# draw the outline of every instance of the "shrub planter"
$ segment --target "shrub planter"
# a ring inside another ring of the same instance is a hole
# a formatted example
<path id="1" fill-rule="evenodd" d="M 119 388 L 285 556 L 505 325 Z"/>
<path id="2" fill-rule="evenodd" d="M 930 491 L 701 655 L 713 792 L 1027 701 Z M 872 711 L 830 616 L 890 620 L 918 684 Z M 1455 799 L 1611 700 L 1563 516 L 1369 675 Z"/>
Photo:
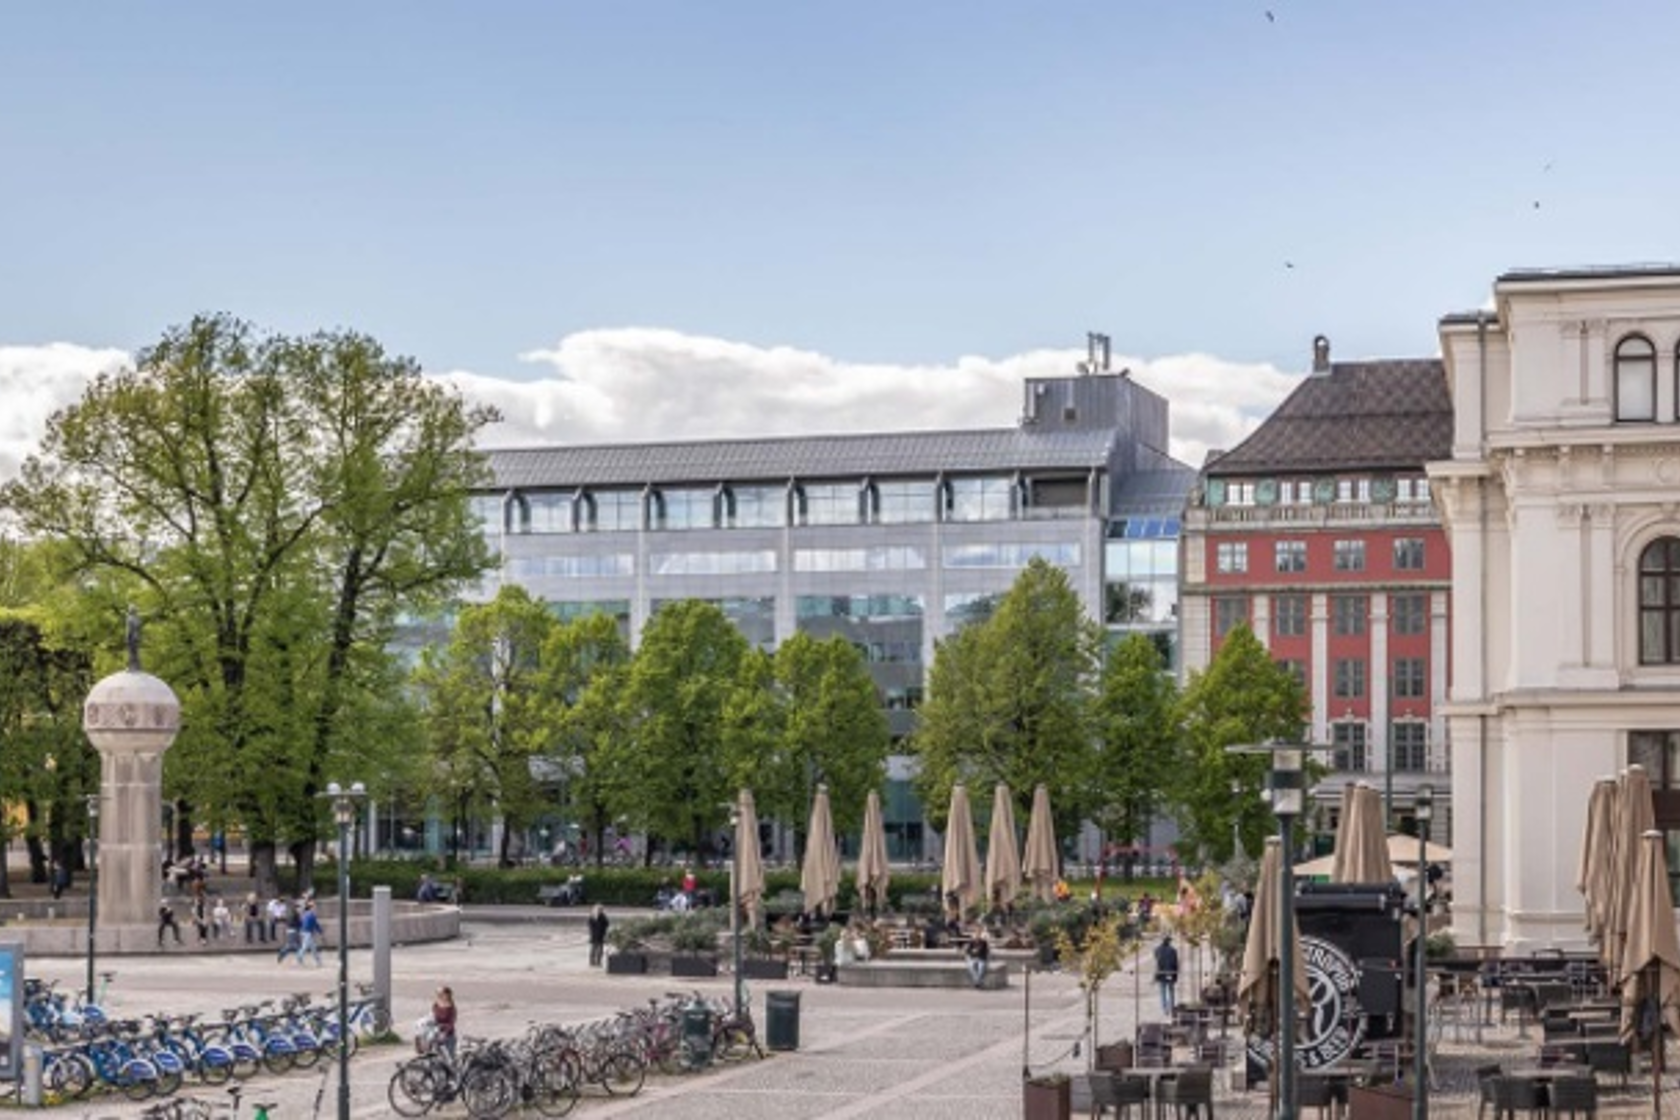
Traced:
<path id="1" fill-rule="evenodd" d="M 644 974 L 647 970 L 647 958 L 645 954 L 630 952 L 619 952 L 609 955 L 606 959 L 606 971 L 610 974 Z"/>
<path id="2" fill-rule="evenodd" d="M 763 958 L 745 958 L 741 963 L 741 975 L 748 979 L 771 980 L 787 980 L 789 970 L 787 961 Z"/>
<path id="3" fill-rule="evenodd" d="M 690 978 L 713 977 L 718 976 L 718 964 L 714 958 L 691 955 L 678 954 L 672 956 L 670 962 L 670 972 L 673 977 L 686 977 Z"/>
<path id="4" fill-rule="evenodd" d="M 1023 1087 L 1023 1120 L 1071 1120 L 1071 1080 L 1064 1076 L 1026 1080 Z"/>

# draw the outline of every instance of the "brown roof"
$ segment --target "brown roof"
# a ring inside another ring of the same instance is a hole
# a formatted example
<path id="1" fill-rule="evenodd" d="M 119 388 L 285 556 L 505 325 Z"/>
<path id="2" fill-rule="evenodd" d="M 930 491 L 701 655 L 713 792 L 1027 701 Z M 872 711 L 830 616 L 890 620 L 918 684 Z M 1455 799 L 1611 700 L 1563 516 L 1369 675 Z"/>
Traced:
<path id="1" fill-rule="evenodd" d="M 1450 457 L 1454 415 L 1443 362 L 1435 358 L 1333 363 L 1328 374 L 1311 375 L 1242 443 L 1207 464 L 1207 476 L 1249 475 L 1264 472 L 1314 472 L 1415 469 L 1427 461 Z"/>

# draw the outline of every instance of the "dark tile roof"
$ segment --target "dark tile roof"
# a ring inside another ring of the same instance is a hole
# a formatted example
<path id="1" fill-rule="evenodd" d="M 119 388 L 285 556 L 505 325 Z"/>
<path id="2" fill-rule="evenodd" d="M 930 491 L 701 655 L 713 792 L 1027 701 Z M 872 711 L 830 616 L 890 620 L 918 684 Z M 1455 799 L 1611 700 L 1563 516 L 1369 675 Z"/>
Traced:
<path id="1" fill-rule="evenodd" d="M 1127 475 L 1113 483 L 1112 510 L 1119 516 L 1144 515 L 1177 516 L 1184 510 L 1197 476 L 1196 469 L 1169 461 L 1169 465 L 1159 469 L 1141 470 Z"/>
<path id="2" fill-rule="evenodd" d="M 784 481 L 791 477 L 805 478 L 910 475 L 942 471 L 1083 470 L 1107 467 L 1114 430 L 1077 430 L 994 429 L 965 431 L 913 432 L 513 449 L 485 449 L 498 488 L 643 485 L 694 482 Z"/>
<path id="3" fill-rule="evenodd" d="M 1264 473 L 1415 469 L 1427 461 L 1450 457 L 1453 413 L 1444 367 L 1439 358 L 1333 363 L 1328 374 L 1307 376 L 1289 397 L 1245 441 L 1206 465 L 1205 473 L 1211 477 Z"/>

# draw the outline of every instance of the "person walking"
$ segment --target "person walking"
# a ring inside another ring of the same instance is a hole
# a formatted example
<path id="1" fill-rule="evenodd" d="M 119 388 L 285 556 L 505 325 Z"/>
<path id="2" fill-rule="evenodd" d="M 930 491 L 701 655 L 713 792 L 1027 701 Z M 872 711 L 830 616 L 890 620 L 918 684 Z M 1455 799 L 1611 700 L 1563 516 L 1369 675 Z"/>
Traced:
<path id="1" fill-rule="evenodd" d="M 589 967 L 600 967 L 603 961 L 604 947 L 609 925 L 609 919 L 602 905 L 596 904 L 588 921 L 589 947 Z"/>
<path id="2" fill-rule="evenodd" d="M 1179 955 L 1170 934 L 1163 937 L 1154 954 L 1156 979 L 1160 995 L 1162 1013 L 1169 1017 L 1173 1014 L 1175 1007 L 1175 990 L 1179 972 Z"/>
<path id="3" fill-rule="evenodd" d="M 438 989 L 431 1011 L 435 1034 L 434 1039 L 434 1047 L 445 1052 L 452 1064 L 456 1056 L 457 1011 L 451 987 L 443 986 Z"/>
<path id="4" fill-rule="evenodd" d="M 297 955 L 299 963 L 302 964 L 302 953 L 301 912 L 287 908 L 285 912 L 285 930 L 277 958 L 277 963 L 283 963 L 288 955 Z"/>
<path id="5" fill-rule="evenodd" d="M 302 965 L 306 954 L 312 955 L 316 967 L 322 967 L 322 958 L 319 946 L 322 927 L 313 902 L 305 902 L 299 922 L 300 940 L 298 951 L 298 964 Z"/>

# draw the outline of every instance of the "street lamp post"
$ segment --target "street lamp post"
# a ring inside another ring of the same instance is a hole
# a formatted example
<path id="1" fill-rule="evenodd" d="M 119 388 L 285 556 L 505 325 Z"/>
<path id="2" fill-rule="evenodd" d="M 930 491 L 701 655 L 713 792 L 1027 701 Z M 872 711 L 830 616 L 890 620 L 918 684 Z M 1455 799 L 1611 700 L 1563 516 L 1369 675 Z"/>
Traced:
<path id="1" fill-rule="evenodd" d="M 744 999 L 742 968 L 742 939 L 740 902 L 740 806 L 738 801 L 729 813 L 732 832 L 730 878 L 730 908 L 732 943 L 734 1012 L 738 1020 L 743 1013 Z"/>
<path id="2" fill-rule="evenodd" d="M 1416 1085 L 1413 1120 L 1428 1120 L 1427 1049 L 1427 975 L 1428 895 L 1427 850 L 1434 796 L 1432 786 L 1425 785 L 1417 789 L 1414 814 L 1419 835 L 1419 855 L 1416 878 L 1418 924 L 1415 949 L 1414 1072 Z"/>
<path id="3" fill-rule="evenodd" d="M 1233 859 L 1243 854 L 1243 848 L 1241 838 L 1241 820 L 1242 814 L 1237 800 L 1242 792 L 1242 784 L 1234 778 L 1230 784 L 1235 810 L 1232 823 L 1233 843 Z"/>
<path id="4" fill-rule="evenodd" d="M 1279 953 L 1280 1007 L 1277 1052 L 1275 1058 L 1278 1092 L 1276 1120 L 1297 1120 L 1296 1063 L 1295 923 L 1294 914 L 1294 820 L 1305 811 L 1305 783 L 1304 762 L 1307 751 L 1318 747 L 1274 741 L 1256 745 L 1234 745 L 1226 749 L 1233 753 L 1262 753 L 1270 756 L 1269 792 L 1272 811 L 1277 818 L 1281 851 L 1279 914 Z"/>
<path id="5" fill-rule="evenodd" d="M 359 781 L 346 789 L 332 781 L 322 796 L 330 800 L 338 830 L 338 884 L 339 906 L 338 954 L 339 960 L 338 995 L 338 1055 L 339 1059 L 338 1120 L 351 1120 L 351 1107 L 349 1072 L 348 1020 L 349 958 L 349 842 L 350 830 L 356 819 L 357 803 L 366 796 L 365 787 Z"/>
<path id="6" fill-rule="evenodd" d="M 88 880 L 89 884 L 86 1003 L 94 1005 L 96 993 L 95 980 L 96 956 L 95 937 L 97 925 L 98 891 L 97 866 L 98 832 L 98 822 L 100 807 L 100 794 L 88 794 L 85 798 L 89 829 Z"/>

